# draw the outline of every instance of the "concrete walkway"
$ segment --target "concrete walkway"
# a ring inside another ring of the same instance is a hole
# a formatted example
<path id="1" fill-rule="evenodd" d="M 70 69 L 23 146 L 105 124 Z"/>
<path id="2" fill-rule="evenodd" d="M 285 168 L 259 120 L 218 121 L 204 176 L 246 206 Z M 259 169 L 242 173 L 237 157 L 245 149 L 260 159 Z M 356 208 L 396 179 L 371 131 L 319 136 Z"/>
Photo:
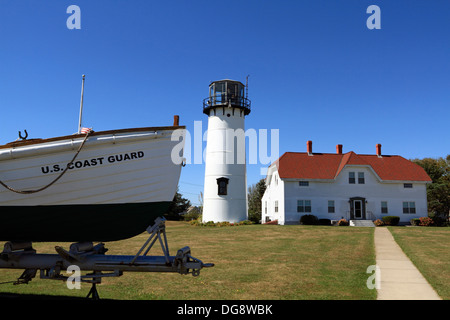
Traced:
<path id="1" fill-rule="evenodd" d="M 397 244 L 389 230 L 383 227 L 375 227 L 375 241 L 376 263 L 380 270 L 380 288 L 377 289 L 378 295 L 378 300 L 442 300 L 414 265 L 408 258 Z"/>

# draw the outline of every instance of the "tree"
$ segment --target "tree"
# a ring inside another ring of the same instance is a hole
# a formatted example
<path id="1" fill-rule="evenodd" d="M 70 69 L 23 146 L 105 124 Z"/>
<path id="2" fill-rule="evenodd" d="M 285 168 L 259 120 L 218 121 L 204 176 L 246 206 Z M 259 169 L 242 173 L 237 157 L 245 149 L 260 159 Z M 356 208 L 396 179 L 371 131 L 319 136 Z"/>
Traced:
<path id="1" fill-rule="evenodd" d="M 415 163 L 423 167 L 432 180 L 431 184 L 427 185 L 428 210 L 435 216 L 439 216 L 448 220 L 450 209 L 450 154 L 445 159 L 441 157 L 437 159 L 430 158 L 418 159 L 411 160 Z"/>
<path id="2" fill-rule="evenodd" d="M 184 222 L 185 221 L 197 220 L 201 214 L 200 208 L 196 206 L 192 207 L 191 206 L 187 213 L 183 215 Z"/>
<path id="3" fill-rule="evenodd" d="M 253 185 L 248 188 L 248 216 L 249 220 L 258 223 L 260 222 L 262 209 L 261 201 L 265 191 L 266 190 L 265 179 L 261 179 L 260 181 Z"/>
<path id="4" fill-rule="evenodd" d="M 204 203 L 203 198 L 203 194 L 201 191 L 200 194 L 198 198 L 199 202 L 199 207 L 198 205 L 199 213 L 201 216 L 203 212 L 203 205 Z"/>
<path id="5" fill-rule="evenodd" d="M 179 220 L 182 218 L 180 215 L 182 212 L 186 212 L 191 205 L 191 201 L 187 199 L 182 197 L 182 195 L 178 192 L 178 188 L 177 187 L 177 191 L 169 207 L 164 215 L 164 217 L 168 220 Z"/>

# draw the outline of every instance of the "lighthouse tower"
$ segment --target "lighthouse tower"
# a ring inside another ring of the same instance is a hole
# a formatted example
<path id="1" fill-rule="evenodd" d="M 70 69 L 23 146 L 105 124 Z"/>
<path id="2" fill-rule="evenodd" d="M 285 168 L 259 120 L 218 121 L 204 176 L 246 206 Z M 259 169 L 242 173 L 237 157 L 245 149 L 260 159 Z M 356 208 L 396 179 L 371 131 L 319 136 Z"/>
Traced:
<path id="1" fill-rule="evenodd" d="M 208 117 L 208 125 L 205 164 L 205 176 L 202 222 L 212 221 L 217 222 L 239 222 L 247 219 L 247 193 L 246 170 L 245 141 L 245 118 L 250 112 L 250 102 L 247 98 L 246 87 L 240 81 L 228 80 L 213 81 L 210 85 L 209 97 L 203 100 L 203 111 Z"/>

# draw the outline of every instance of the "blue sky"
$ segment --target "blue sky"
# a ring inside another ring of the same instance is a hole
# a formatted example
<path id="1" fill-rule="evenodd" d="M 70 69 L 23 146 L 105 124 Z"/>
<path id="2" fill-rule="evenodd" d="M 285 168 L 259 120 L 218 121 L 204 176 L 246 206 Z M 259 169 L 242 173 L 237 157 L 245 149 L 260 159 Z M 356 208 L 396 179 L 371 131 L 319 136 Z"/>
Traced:
<path id="1" fill-rule="evenodd" d="M 202 121 L 203 130 L 207 130 L 207 117 L 202 112 L 202 100 L 207 97 L 209 81 L 227 78 L 243 81 L 249 74 L 249 97 L 252 102 L 252 111 L 246 120 L 246 129 L 279 129 L 279 154 L 289 151 L 306 152 L 306 140 L 312 140 L 315 152 L 335 152 L 335 144 L 343 144 L 343 152 L 352 151 L 363 154 L 375 154 L 375 144 L 382 143 L 383 154 L 397 154 L 407 158 L 440 157 L 450 153 L 449 112 L 450 92 L 450 1 L 305 0 L 159 1 L 148 0 L 44 1 L 0 0 L 0 144 L 15 140 L 19 130 L 27 129 L 31 138 L 44 138 L 75 133 L 77 129 L 82 74 L 86 74 L 83 123 L 97 131 L 133 127 L 171 125 L 175 114 L 180 115 L 181 124 L 193 131 L 194 121 Z M 180 184 L 180 192 L 196 204 L 203 187 L 204 164 L 191 164 L 183 168 Z M 381 30 L 370 30 L 366 27 L 367 7 L 374 4 L 381 8 Z M 81 29 L 68 30 L 66 8 L 74 3 L 81 8 Z M 248 186 L 259 181 L 261 164 L 247 166 Z"/>

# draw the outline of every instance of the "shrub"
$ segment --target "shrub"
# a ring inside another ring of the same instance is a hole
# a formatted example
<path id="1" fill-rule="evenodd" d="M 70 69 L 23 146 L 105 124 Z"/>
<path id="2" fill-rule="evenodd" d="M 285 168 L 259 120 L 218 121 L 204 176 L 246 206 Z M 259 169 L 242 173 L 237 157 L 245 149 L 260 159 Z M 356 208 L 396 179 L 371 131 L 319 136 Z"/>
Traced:
<path id="1" fill-rule="evenodd" d="M 199 225 L 199 223 L 202 223 L 200 221 L 196 220 L 192 220 L 188 222 L 190 223 L 188 224 L 193 225 Z"/>
<path id="2" fill-rule="evenodd" d="M 200 219 L 195 220 L 191 220 L 189 223 L 192 225 L 204 227 L 223 227 L 232 226 L 251 225 L 255 223 L 249 220 L 245 220 L 240 222 L 231 223 L 227 221 L 218 222 L 216 223 L 212 221 L 210 221 L 203 223 Z"/>
<path id="3" fill-rule="evenodd" d="M 199 211 L 194 209 L 188 213 L 184 214 L 183 217 L 184 221 L 188 221 L 197 220 L 201 215 Z"/>
<path id="4" fill-rule="evenodd" d="M 420 219 L 418 218 L 414 218 L 410 220 L 410 224 L 413 226 L 419 226 L 420 224 Z"/>
<path id="5" fill-rule="evenodd" d="M 419 224 L 421 226 L 430 226 L 434 224 L 434 223 L 433 219 L 432 219 L 428 217 L 422 217 L 418 219 L 420 220 Z"/>
<path id="6" fill-rule="evenodd" d="M 375 226 L 383 226 L 386 224 L 380 219 L 378 219 L 374 221 Z"/>
<path id="7" fill-rule="evenodd" d="M 320 225 L 324 225 L 328 226 L 331 225 L 331 220 L 329 219 L 319 219 L 319 223 Z"/>
<path id="8" fill-rule="evenodd" d="M 399 216 L 384 216 L 382 219 L 386 226 L 387 225 L 393 226 L 398 225 L 400 218 Z"/>
<path id="9" fill-rule="evenodd" d="M 317 225 L 319 222 L 318 218 L 315 215 L 309 214 L 305 215 L 303 215 L 300 219 L 300 224 L 303 225 Z"/>
<path id="10" fill-rule="evenodd" d="M 348 226 L 349 224 L 349 222 L 345 219 L 340 219 L 338 222 L 338 226 Z"/>
<path id="11" fill-rule="evenodd" d="M 436 226 L 447 226 L 448 224 L 447 217 L 444 215 L 439 214 L 435 213 L 430 213 L 429 216 L 433 221 L 434 222 L 433 225 Z"/>

